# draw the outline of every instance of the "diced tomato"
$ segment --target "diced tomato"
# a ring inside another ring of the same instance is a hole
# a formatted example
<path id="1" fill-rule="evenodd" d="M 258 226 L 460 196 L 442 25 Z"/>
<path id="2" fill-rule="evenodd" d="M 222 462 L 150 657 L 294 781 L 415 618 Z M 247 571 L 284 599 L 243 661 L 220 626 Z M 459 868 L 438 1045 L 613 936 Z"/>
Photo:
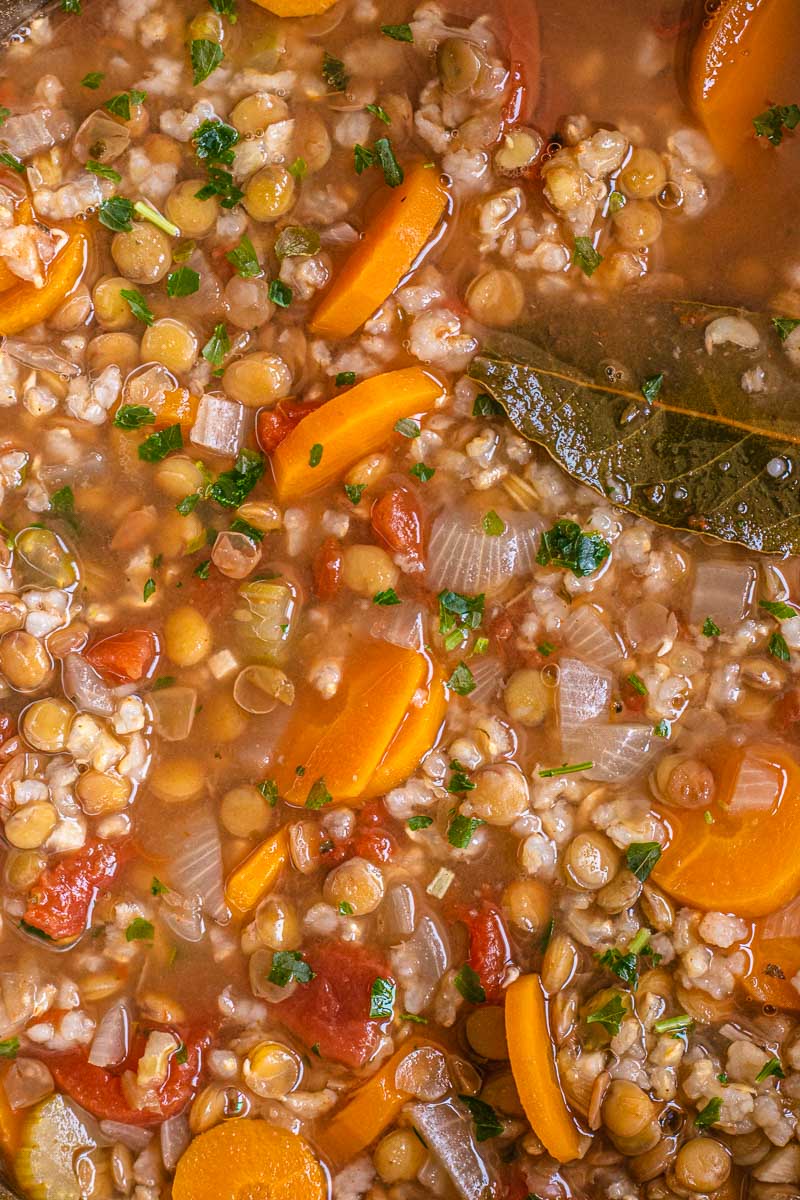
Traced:
<path id="1" fill-rule="evenodd" d="M 489 901 L 483 901 L 479 907 L 470 909 L 465 918 L 469 933 L 469 964 L 478 975 L 489 1002 L 496 1002 L 503 997 L 503 980 L 512 961 L 510 942 L 503 918 L 498 908 Z"/>
<path id="2" fill-rule="evenodd" d="M 792 688 L 779 699 L 774 709 L 774 723 L 779 730 L 786 731 L 800 721 L 800 688 Z"/>
<path id="3" fill-rule="evenodd" d="M 416 562 L 421 560 L 423 553 L 423 519 L 414 496 L 410 489 L 403 487 L 395 487 L 388 491 L 373 503 L 371 514 L 371 522 L 376 535 L 394 552 L 402 554 Z"/>
<path id="4" fill-rule="evenodd" d="M 121 680 L 139 682 L 149 673 L 158 654 L 158 644 L 155 636 L 151 631 L 136 629 L 121 632 L 110 636 L 96 643 L 86 651 L 85 656 L 88 662 L 99 672 Z"/>
<path id="5" fill-rule="evenodd" d="M 158 1111 L 132 1108 L 123 1089 L 122 1076 L 125 1071 L 134 1071 L 145 1047 L 147 1035 L 143 1030 L 133 1037 L 127 1060 L 113 1071 L 88 1063 L 88 1050 L 84 1049 L 46 1059 L 56 1084 L 82 1107 L 99 1119 L 140 1126 L 154 1125 L 180 1113 L 196 1093 L 202 1070 L 203 1051 L 210 1045 L 211 1037 L 208 1026 L 171 1029 L 185 1047 L 186 1055 L 184 1063 L 177 1061 L 177 1054 L 170 1058 L 167 1077 L 159 1092 Z M 150 1023 L 147 1030 L 156 1028 Z"/>
<path id="6" fill-rule="evenodd" d="M 66 855 L 53 865 L 46 868 L 30 891 L 24 921 L 56 941 L 77 938 L 88 928 L 93 906 L 98 896 L 109 889 L 121 864 L 120 850 L 110 844 L 94 840 L 89 842 L 80 850 Z"/>
<path id="7" fill-rule="evenodd" d="M 627 709 L 631 712 L 643 712 L 646 702 L 646 694 L 642 694 L 627 677 L 621 684 L 621 695 Z"/>
<path id="8" fill-rule="evenodd" d="M 258 444 L 264 453 L 272 454 L 289 434 L 305 417 L 319 406 L 315 404 L 298 404 L 288 400 L 280 401 L 274 408 L 259 410 L 256 420 L 256 436 Z"/>
<path id="9" fill-rule="evenodd" d="M 356 826 L 350 845 L 350 849 L 354 855 L 365 858 L 375 863 L 385 863 L 391 860 L 397 849 L 397 842 L 386 827 L 388 815 L 382 803 L 378 801 L 365 805 L 358 815 Z"/>
<path id="10" fill-rule="evenodd" d="M 331 537 L 324 540 L 318 549 L 314 558 L 313 565 L 314 592 L 320 600 L 331 600 L 338 592 L 341 584 L 342 566 L 342 546 L 338 539 Z"/>
<path id="11" fill-rule="evenodd" d="M 377 1051 L 382 1035 L 382 1022 L 369 1017 L 372 984 L 376 978 L 389 978 L 387 965 L 377 953 L 358 944 L 341 942 L 319 942 L 309 947 L 303 955 L 316 975 L 308 984 L 299 984 L 291 995 L 275 1006 L 272 1014 L 308 1047 L 317 1046 L 321 1056 L 354 1068 L 363 1066 Z"/>

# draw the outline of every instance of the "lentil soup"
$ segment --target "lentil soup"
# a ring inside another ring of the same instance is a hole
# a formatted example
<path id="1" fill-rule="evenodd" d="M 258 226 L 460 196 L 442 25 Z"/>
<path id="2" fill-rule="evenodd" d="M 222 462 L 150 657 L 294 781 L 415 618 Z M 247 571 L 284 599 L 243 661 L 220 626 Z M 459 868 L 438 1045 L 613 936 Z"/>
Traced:
<path id="1" fill-rule="evenodd" d="M 27 1200 L 675 1200 L 783 1200 L 800 1196 L 800 758 L 800 510 L 795 479 L 800 361 L 800 93 L 797 0 L 619 1 L 603 8 L 583 0 L 262 0 L 64 0 L 8 39 L 0 67 L 0 896 L 0 1137 L 11 1193 Z"/>

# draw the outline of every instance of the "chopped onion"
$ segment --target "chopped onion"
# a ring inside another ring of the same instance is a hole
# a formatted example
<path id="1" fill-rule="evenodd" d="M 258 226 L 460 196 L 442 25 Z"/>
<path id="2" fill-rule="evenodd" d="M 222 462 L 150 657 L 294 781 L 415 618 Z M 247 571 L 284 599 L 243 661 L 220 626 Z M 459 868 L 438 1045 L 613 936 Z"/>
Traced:
<path id="1" fill-rule="evenodd" d="M 405 883 L 398 883 L 390 886 L 378 911 L 378 922 L 382 938 L 387 941 L 392 941 L 410 936 L 414 931 L 416 924 L 416 901 L 414 892 L 410 885 Z"/>
<path id="2" fill-rule="evenodd" d="M 5 1038 L 14 1033 L 32 1018 L 37 1010 L 37 1004 L 44 1001 L 39 984 L 29 969 L 6 969 L 0 975 L 0 994 L 2 1001 L 0 1008 L 0 1038 Z"/>
<path id="3" fill-rule="evenodd" d="M 696 567 L 690 602 L 689 619 L 692 624 L 702 625 L 708 616 L 724 631 L 730 629 L 741 621 L 750 610 L 757 579 L 757 567 L 744 562 L 713 559 L 699 562 Z"/>
<path id="4" fill-rule="evenodd" d="M 121 156 L 127 150 L 130 143 L 130 132 L 127 126 L 114 120 L 101 110 L 96 110 L 86 117 L 76 132 L 72 146 L 73 153 L 81 164 L 90 159 L 106 164 Z"/>
<path id="5" fill-rule="evenodd" d="M 544 523 L 540 516 L 529 511 L 505 515 L 507 531 L 514 536 L 516 548 L 515 575 L 527 576 L 533 573 L 536 565 L 536 557 L 539 547 L 541 534 L 544 527 Z"/>
<path id="6" fill-rule="evenodd" d="M 535 559 L 535 547 L 542 525 L 540 518 L 532 513 L 518 514 L 505 518 L 505 529 L 497 537 L 484 532 L 481 514 L 457 510 L 447 510 L 436 518 L 432 527 L 428 550 L 427 571 L 429 585 L 434 591 L 446 588 L 470 595 L 496 590 L 516 574 L 529 572 Z"/>
<path id="7" fill-rule="evenodd" d="M 294 704 L 295 688 L 291 680 L 278 668 L 253 663 L 239 672 L 233 690 L 233 695 L 236 702 L 242 709 L 252 714 L 265 714 L 274 710 L 279 702 L 288 706 Z"/>
<path id="8" fill-rule="evenodd" d="M 591 723 L 581 729 L 573 728 L 563 739 L 563 750 L 566 760 L 572 761 L 590 761 L 594 766 L 581 773 L 588 779 L 607 782 L 617 782 L 633 778 L 643 770 L 655 749 L 657 741 L 651 725 Z"/>
<path id="9" fill-rule="evenodd" d="M 454 872 L 448 868 L 440 867 L 426 889 L 427 894 L 431 895 L 438 899 L 442 899 L 448 890 L 455 878 Z"/>
<path id="10" fill-rule="evenodd" d="M 574 609 L 565 623 L 564 632 L 566 644 L 569 650 L 585 662 L 600 667 L 612 667 L 622 658 L 622 650 L 616 638 L 611 634 L 596 609 L 585 603 Z"/>
<path id="11" fill-rule="evenodd" d="M 7 763 L 0 768 L 0 809 L 10 812 L 14 803 L 13 798 L 14 784 L 23 780 L 25 776 L 27 756 L 23 751 L 12 756 Z"/>
<path id="12" fill-rule="evenodd" d="M 338 222 L 333 225 L 328 227 L 320 232 L 320 238 L 322 243 L 328 245 L 352 245 L 360 240 L 360 235 L 356 229 L 350 224 L 345 222 Z"/>
<path id="13" fill-rule="evenodd" d="M 4 338 L 2 347 L 12 358 L 36 370 L 49 371 L 66 378 L 73 378 L 81 374 L 81 368 L 70 360 L 58 354 L 49 346 L 32 344 L 16 338 Z"/>
<path id="14" fill-rule="evenodd" d="M 79 653 L 70 653 L 63 660 L 62 676 L 64 693 L 76 706 L 79 710 L 99 715 L 111 716 L 115 709 L 114 689 L 109 688 L 95 669 Z"/>
<path id="15" fill-rule="evenodd" d="M 236 456 L 241 448 L 243 434 L 244 410 L 242 404 L 211 394 L 204 394 L 200 401 L 196 421 L 190 432 L 191 441 L 221 455 Z"/>
<path id="16" fill-rule="evenodd" d="M 32 1106 L 52 1093 L 54 1089 L 54 1082 L 48 1067 L 40 1060 L 20 1057 L 15 1060 L 4 1077 L 3 1086 L 9 1104 L 14 1111 Z"/>
<path id="17" fill-rule="evenodd" d="M 397 1066 L 395 1074 L 395 1083 L 398 1089 L 419 1100 L 432 1101 L 441 1099 L 449 1089 L 451 1085 L 446 1059 L 442 1051 L 433 1046 L 421 1046 L 410 1051 Z"/>
<path id="18" fill-rule="evenodd" d="M 475 684 L 475 688 L 470 694 L 470 701 L 477 703 L 491 703 L 498 695 L 503 684 L 503 666 L 499 660 L 489 657 L 470 658 L 470 666 Z"/>
<path id="19" fill-rule="evenodd" d="M 465 1200 L 481 1200 L 494 1193 L 495 1179 L 489 1171 L 488 1156 L 479 1152 L 473 1137 L 473 1123 L 470 1115 L 460 1102 L 449 1099 L 435 1104 L 412 1104 L 405 1110 L 414 1127 L 449 1175 L 459 1195 Z"/>
<path id="20" fill-rule="evenodd" d="M 178 386 L 176 377 L 163 365 L 150 363 L 137 368 L 126 377 L 123 392 L 123 402 L 126 404 L 146 406 L 158 414 L 163 404 L 166 393 L 175 390 Z"/>
<path id="21" fill-rule="evenodd" d="M 222 531 L 217 536 L 211 552 L 211 559 L 216 568 L 227 577 L 239 580 L 245 578 L 255 570 L 261 559 L 261 548 L 256 540 L 241 532 L 235 531 Z"/>
<path id="22" fill-rule="evenodd" d="M 739 767 L 729 802 L 726 807 L 728 812 L 735 813 L 754 811 L 772 811 L 780 801 L 785 785 L 785 778 L 782 771 L 767 759 L 748 751 L 744 756 Z"/>
<path id="23" fill-rule="evenodd" d="M 216 820 L 209 807 L 192 805 L 181 809 L 178 817 L 171 817 L 164 839 L 164 854 L 170 858 L 169 877 L 179 892 L 189 896 L 199 895 L 205 911 L 218 923 L 226 923 L 231 918 L 224 896 L 223 869 L 220 835 Z"/>
<path id="24" fill-rule="evenodd" d="M 566 738 L 571 731 L 581 729 L 586 723 L 601 719 L 608 711 L 612 688 L 612 679 L 609 672 L 593 668 L 578 659 L 565 658 L 560 661 L 559 684 L 559 714 L 562 733 Z"/>
<path id="25" fill-rule="evenodd" d="M 4 150 L 9 150 L 16 158 L 25 159 L 42 150 L 52 147 L 56 141 L 61 141 L 68 137 L 74 127 L 71 120 L 62 109 L 52 109 L 48 107 L 38 107 L 29 112 L 9 117 L 3 125 L 2 138 Z"/>
<path id="26" fill-rule="evenodd" d="M 664 605 L 652 600 L 645 600 L 633 606 L 625 616 L 625 633 L 632 646 L 641 652 L 662 655 L 669 652 L 678 634 L 678 624 L 676 616 Z"/>
<path id="27" fill-rule="evenodd" d="M 148 698 L 152 710 L 157 731 L 164 740 L 172 742 L 185 740 L 191 732 L 196 713 L 198 695 L 196 689 L 190 687 L 176 686 L 153 691 Z"/>
<path id="28" fill-rule="evenodd" d="M 761 936 L 766 939 L 783 938 L 795 938 L 800 937 L 800 895 L 782 909 L 772 914 L 765 919 L 762 927 Z"/>
<path id="29" fill-rule="evenodd" d="M 135 1153 L 143 1151 L 149 1144 L 153 1136 L 153 1130 L 109 1120 L 102 1120 L 99 1125 L 101 1133 L 113 1142 L 120 1142 Z"/>
<path id="30" fill-rule="evenodd" d="M 160 895 L 160 914 L 165 924 L 182 940 L 193 943 L 202 940 L 205 933 L 205 923 L 203 917 L 201 897 L 197 894 L 187 898 L 171 888 Z"/>
<path id="31" fill-rule="evenodd" d="M 376 615 L 371 626 L 370 633 L 373 638 L 388 642 L 399 647 L 422 651 L 426 641 L 427 615 L 422 607 L 409 603 L 381 608 Z"/>
<path id="32" fill-rule="evenodd" d="M 429 914 L 421 918 L 413 935 L 405 941 L 392 949 L 392 965 L 395 976 L 404 988 L 404 1002 L 406 1010 L 412 1013 L 418 1013 L 424 1010 L 431 1001 L 438 985 L 449 964 L 449 943 L 444 930 Z"/>
<path id="33" fill-rule="evenodd" d="M 181 1113 L 164 1121 L 160 1128 L 160 1141 L 161 1155 L 164 1165 L 168 1171 L 173 1171 L 176 1167 L 179 1160 L 188 1146 L 191 1139 L 188 1117 L 185 1113 Z"/>
<path id="34" fill-rule="evenodd" d="M 98 1024 L 90 1049 L 88 1060 L 90 1064 L 100 1067 L 118 1066 L 127 1056 L 129 1050 L 130 1030 L 130 1014 L 126 1003 L 121 1000 L 111 1005 Z"/>

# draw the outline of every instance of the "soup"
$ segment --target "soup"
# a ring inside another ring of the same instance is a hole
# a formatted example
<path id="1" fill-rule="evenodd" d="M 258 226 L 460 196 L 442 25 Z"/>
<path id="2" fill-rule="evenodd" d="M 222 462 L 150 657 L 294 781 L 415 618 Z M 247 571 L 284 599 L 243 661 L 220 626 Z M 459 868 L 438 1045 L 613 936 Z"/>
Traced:
<path id="1" fill-rule="evenodd" d="M 0 1009 L 0 1136 L 14 1193 L 37 1200 L 349 1200 L 739 1197 L 779 1200 L 800 1194 L 800 981 L 797 740 L 800 633 L 795 437 L 800 344 L 800 269 L 793 221 L 800 170 L 796 9 L 781 0 L 698 7 L 620 0 L 603 19 L 583 0 L 504 2 L 236 1 L 67 0 L 8 39 L 0 72 L 0 815 L 3 831 Z"/>

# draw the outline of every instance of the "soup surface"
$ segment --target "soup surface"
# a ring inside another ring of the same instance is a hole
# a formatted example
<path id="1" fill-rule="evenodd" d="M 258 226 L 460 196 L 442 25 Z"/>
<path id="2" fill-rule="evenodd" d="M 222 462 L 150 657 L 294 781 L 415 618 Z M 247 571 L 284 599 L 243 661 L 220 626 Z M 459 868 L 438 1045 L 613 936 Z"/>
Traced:
<path id="1" fill-rule="evenodd" d="M 0 62 L 0 899 L 0 1137 L 14 1193 L 37 1200 L 417 1200 L 670 1200 L 695 1196 L 781 1200 L 800 1195 L 800 763 L 800 624 L 795 461 L 800 385 L 800 141 L 795 0 L 698 6 L 648 0 L 548 0 L 311 1 L 67 0 L 8 41 Z"/>

